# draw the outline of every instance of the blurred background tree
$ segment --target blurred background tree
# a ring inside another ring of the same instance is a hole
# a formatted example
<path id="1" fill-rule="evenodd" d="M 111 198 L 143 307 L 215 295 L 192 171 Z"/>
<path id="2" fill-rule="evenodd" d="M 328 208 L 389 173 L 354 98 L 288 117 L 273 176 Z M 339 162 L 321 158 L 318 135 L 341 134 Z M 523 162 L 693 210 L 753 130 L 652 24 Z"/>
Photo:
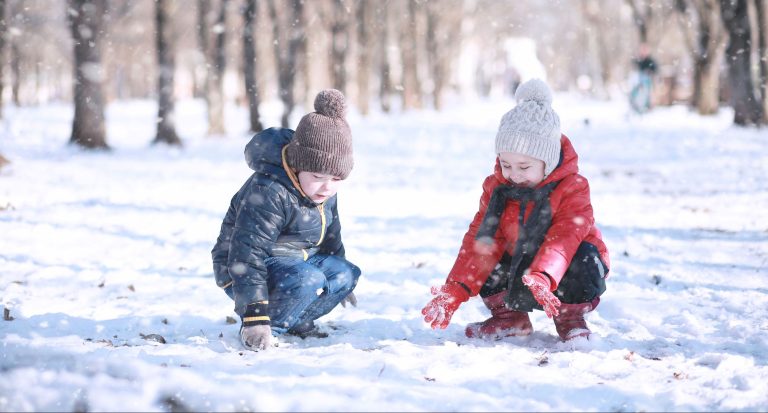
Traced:
<path id="1" fill-rule="evenodd" d="M 469 96 L 492 97 L 511 96 L 518 83 L 532 77 L 542 77 L 557 91 L 567 91 L 601 99 L 626 99 L 634 78 L 633 59 L 644 42 L 658 65 L 652 97 L 653 105 L 686 104 L 703 115 L 715 114 L 723 104 L 734 108 L 734 122 L 741 125 L 763 125 L 767 110 L 766 0 L 244 0 L 185 0 L 166 15 L 174 67 L 171 90 L 175 99 L 203 98 L 208 110 L 209 136 L 225 135 L 224 112 L 227 102 L 250 107 L 252 130 L 259 130 L 258 104 L 278 98 L 284 106 L 280 124 L 287 127 L 296 105 L 311 111 L 311 100 L 320 88 L 335 87 L 341 89 L 361 114 L 427 108 L 439 110 L 446 100 Z M 105 104 L 118 99 L 158 99 L 159 68 L 155 0 L 72 0 L 64 3 L 47 0 L 3 0 L 0 32 L 0 95 L 3 105 L 34 105 L 50 102 L 75 102 L 76 90 L 86 84 L 77 73 L 77 42 L 68 23 L 80 16 L 82 5 L 103 11 L 103 23 L 86 46 L 100 46 L 100 88 Z"/>
<path id="2" fill-rule="evenodd" d="M 176 146 L 181 146 L 181 141 L 176 132 L 174 116 L 175 98 L 173 93 L 175 68 L 175 37 L 174 28 L 168 18 L 176 12 L 176 0 L 156 0 L 155 7 L 155 21 L 156 49 L 158 69 L 157 90 L 158 107 L 157 124 L 157 133 L 153 143 L 163 143 Z"/>
<path id="3" fill-rule="evenodd" d="M 110 21 L 111 17 L 105 1 L 68 0 L 68 20 L 74 45 L 74 74 L 73 78 L 74 92 L 74 116 L 70 142 L 85 148 L 94 149 L 109 149 L 106 139 L 104 88 L 105 74 L 102 58 L 103 45 L 108 42 L 108 37 L 104 35 L 104 28 Z"/>

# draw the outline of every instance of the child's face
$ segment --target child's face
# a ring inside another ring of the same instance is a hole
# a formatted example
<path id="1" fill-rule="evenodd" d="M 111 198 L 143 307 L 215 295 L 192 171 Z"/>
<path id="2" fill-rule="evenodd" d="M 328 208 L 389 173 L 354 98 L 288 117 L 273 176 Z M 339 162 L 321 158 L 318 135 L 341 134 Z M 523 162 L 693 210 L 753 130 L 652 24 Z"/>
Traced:
<path id="1" fill-rule="evenodd" d="M 544 180 L 544 169 L 545 165 L 543 161 L 526 155 L 512 152 L 500 152 L 498 156 L 503 175 L 508 181 L 517 186 L 533 188 Z"/>
<path id="2" fill-rule="evenodd" d="M 340 178 L 330 175 L 303 171 L 298 173 L 298 178 L 302 191 L 313 201 L 318 204 L 323 202 L 337 193 L 339 187 L 342 181 Z"/>

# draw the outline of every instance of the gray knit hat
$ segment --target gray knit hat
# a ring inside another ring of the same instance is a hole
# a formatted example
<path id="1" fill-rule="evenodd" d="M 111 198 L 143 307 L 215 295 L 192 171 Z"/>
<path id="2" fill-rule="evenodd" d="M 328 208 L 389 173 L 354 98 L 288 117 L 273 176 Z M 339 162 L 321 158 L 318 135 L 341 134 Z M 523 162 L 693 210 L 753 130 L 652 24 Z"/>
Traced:
<path id="1" fill-rule="evenodd" d="M 353 167 L 353 156 L 351 130 L 345 119 L 346 105 L 344 96 L 340 91 L 333 89 L 327 89 L 320 92 L 316 97 L 314 103 L 315 111 L 304 116 L 300 121 L 296 129 L 293 139 L 289 142 L 286 152 L 286 158 L 288 165 L 298 171 L 312 172 L 333 175 L 343 179 L 347 178 Z"/>
<path id="2" fill-rule="evenodd" d="M 546 83 L 539 79 L 532 79 L 518 86 L 515 94 L 517 105 L 502 117 L 495 141 L 495 149 L 497 154 L 503 152 L 513 152 L 523 154 L 541 160 L 545 163 L 545 176 L 550 174 L 555 168 L 559 162 L 561 147 L 560 142 L 561 134 L 559 117 L 551 107 L 552 99 L 552 94 Z"/>

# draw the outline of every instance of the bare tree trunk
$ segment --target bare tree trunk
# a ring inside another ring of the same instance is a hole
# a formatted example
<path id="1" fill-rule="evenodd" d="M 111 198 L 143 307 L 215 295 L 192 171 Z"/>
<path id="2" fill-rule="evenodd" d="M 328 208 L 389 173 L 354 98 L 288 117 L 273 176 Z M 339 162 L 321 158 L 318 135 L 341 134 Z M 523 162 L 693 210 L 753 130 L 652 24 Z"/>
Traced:
<path id="1" fill-rule="evenodd" d="M 4 89 L 3 74 L 3 69 L 6 62 L 4 58 L 5 54 L 7 28 L 6 13 L 6 0 L 0 0 L 0 119 L 2 119 L 2 108 L 3 110 L 2 98 Z M 0 153 L 0 170 L 11 162 Z"/>
<path id="2" fill-rule="evenodd" d="M 301 51 L 306 51 L 306 33 L 305 35 L 306 24 L 304 14 L 304 0 L 293 0 L 290 30 L 290 40 L 288 46 L 288 58 L 286 66 L 286 79 L 285 83 L 290 92 L 284 101 L 286 104 L 286 110 L 281 119 L 282 123 L 289 124 L 289 117 L 295 106 L 294 91 L 295 80 L 297 72 L 301 65 L 306 63 L 306 56 L 300 56 Z"/>
<path id="3" fill-rule="evenodd" d="M 720 99 L 720 63 L 723 59 L 725 41 L 721 41 L 711 52 L 713 57 L 707 59 L 708 61 L 697 70 L 700 70 L 699 77 L 699 83 L 700 91 L 696 106 L 698 114 L 705 115 L 715 114 L 719 111 Z"/>
<path id="4" fill-rule="evenodd" d="M 757 17 L 758 43 L 759 72 L 758 83 L 762 99 L 763 123 L 768 123 L 768 34 L 768 22 L 766 14 L 766 0 L 755 0 L 755 6 Z"/>
<path id="5" fill-rule="evenodd" d="M 609 94 L 606 86 L 610 84 L 611 78 L 611 66 L 608 47 L 606 45 L 606 29 L 604 26 L 605 18 L 601 9 L 601 5 L 595 0 L 582 0 L 581 5 L 581 11 L 584 19 L 588 24 L 584 31 L 587 45 L 585 52 L 588 56 L 591 77 L 593 81 L 592 91 L 601 98 L 607 98 Z M 647 41 L 647 21 L 650 17 L 646 17 L 641 19 L 635 18 L 635 20 L 642 37 Z"/>
<path id="6" fill-rule="evenodd" d="M 676 3 L 681 31 L 685 34 L 686 45 L 694 61 L 693 90 L 690 105 L 696 109 L 700 115 L 709 115 L 717 113 L 719 108 L 720 68 L 725 46 L 725 34 L 723 30 L 717 0 L 678 0 Z"/>
<path id="7" fill-rule="evenodd" d="M 751 63 L 751 31 L 746 0 L 720 0 L 721 16 L 730 37 L 726 52 L 728 66 L 729 78 L 731 85 L 731 101 L 734 111 L 734 123 L 741 126 L 761 124 L 763 119 L 762 108 L 759 100 L 755 95 L 755 90 L 750 71 Z"/>
<path id="8" fill-rule="evenodd" d="M 432 93 L 433 101 L 433 106 L 435 110 L 440 110 L 441 106 L 440 95 L 444 80 L 443 71 L 439 55 L 439 49 L 436 32 L 439 24 L 438 17 L 435 3 L 427 3 L 427 34 L 426 45 L 428 62 L 433 84 L 433 89 Z"/>
<path id="9" fill-rule="evenodd" d="M 158 113 L 157 134 L 152 144 L 161 143 L 177 146 L 182 146 L 181 141 L 176 132 L 175 128 L 174 109 L 175 105 L 174 94 L 175 49 L 172 22 L 168 20 L 175 10 L 175 0 L 156 0 L 155 6 L 156 28 L 156 43 L 158 63 Z"/>
<path id="10" fill-rule="evenodd" d="M 293 88 L 295 83 L 297 53 L 300 48 L 304 37 L 303 26 L 298 23 L 303 21 L 303 0 L 293 0 L 291 10 L 290 27 L 281 27 L 275 4 L 275 0 L 268 0 L 268 7 L 273 26 L 274 50 L 277 65 L 278 85 L 279 93 L 284 109 L 281 119 L 281 126 L 287 128 L 289 124 L 289 119 L 295 105 Z"/>
<path id="11" fill-rule="evenodd" d="M 417 51 L 418 49 L 416 31 L 417 31 L 417 18 L 418 6 L 415 1 L 407 0 L 406 12 L 407 18 L 402 20 L 400 30 L 400 41 L 402 60 L 402 89 L 403 110 L 422 107 L 421 94 L 421 83 L 418 74 L 418 66 Z"/>
<path id="12" fill-rule="evenodd" d="M 442 94 L 447 83 L 453 56 L 452 50 L 460 49 L 460 41 L 462 13 L 462 5 L 460 0 L 444 0 L 438 3 L 432 2 L 426 4 L 427 20 L 426 48 L 432 83 L 432 89 L 433 107 L 437 110 L 442 109 Z"/>
<path id="13" fill-rule="evenodd" d="M 259 108 L 260 100 L 258 83 L 256 74 L 257 54 L 256 45 L 254 41 L 254 22 L 257 18 L 258 14 L 258 6 L 256 0 L 246 0 L 246 7 L 244 11 L 243 46 L 243 63 L 245 90 L 248 99 L 250 127 L 251 132 L 258 132 L 264 129 L 260 120 Z"/>
<path id="14" fill-rule="evenodd" d="M 0 0 L 0 119 L 3 119 L 3 104 L 4 80 L 5 53 L 7 29 L 6 12 L 6 0 Z"/>
<path id="15" fill-rule="evenodd" d="M 705 2 L 710 0 L 677 0 L 675 3 L 675 10 L 677 13 L 679 26 L 683 37 L 684 44 L 692 57 L 693 64 L 692 85 L 692 92 L 689 104 L 692 108 L 697 108 L 701 99 L 702 91 L 703 74 L 702 67 L 702 52 L 701 45 L 707 47 L 712 34 L 711 30 L 706 24 L 704 13 Z M 704 49 L 703 55 L 709 58 L 708 50 Z"/>
<path id="16" fill-rule="evenodd" d="M 626 0 L 632 12 L 634 22 L 638 30 L 639 40 L 640 43 L 648 43 L 648 29 L 652 15 L 652 9 L 650 1 L 646 0 Z"/>
<path id="17" fill-rule="evenodd" d="M 346 92 L 346 83 L 347 79 L 346 68 L 346 56 L 349 45 L 348 20 L 349 20 L 348 13 L 344 0 L 334 0 L 333 5 L 333 21 L 331 27 L 332 45 L 330 65 L 331 65 L 332 83 L 334 88 L 344 93 Z"/>
<path id="18" fill-rule="evenodd" d="M 38 105 L 40 102 L 40 97 L 39 99 L 42 84 L 41 65 L 35 63 L 34 68 L 34 92 L 32 98 L 31 97 L 33 105 Z M 105 100 L 106 104 L 110 100 Z M 106 71 L 105 74 L 106 76 Z"/>
<path id="19" fill-rule="evenodd" d="M 213 136 L 222 136 L 226 134 L 224 123 L 224 104 L 223 83 L 226 66 L 226 11 L 229 0 L 221 0 L 219 4 L 219 11 L 216 25 L 215 46 L 212 52 L 213 61 L 212 70 L 208 75 L 209 84 L 208 85 L 209 96 L 208 117 L 209 124 L 208 135 Z"/>
<path id="20" fill-rule="evenodd" d="M 310 111 L 313 106 L 315 96 L 311 90 L 311 68 L 308 58 L 308 48 L 306 32 L 308 29 L 306 18 L 306 0 L 301 0 L 300 10 L 294 14 L 294 23 L 292 26 L 292 32 L 294 44 L 295 63 L 294 78 L 299 80 L 294 80 L 294 93 L 297 89 L 301 94 L 299 99 L 294 98 L 294 101 L 303 102 Z M 301 87 L 296 86 L 297 82 Z"/>
<path id="21" fill-rule="evenodd" d="M 10 103 L 17 107 L 21 106 L 21 86 L 23 83 L 22 77 L 23 69 L 23 64 L 26 59 L 23 52 L 24 48 L 20 47 L 20 43 L 24 42 L 24 36 L 14 35 L 14 28 L 25 25 L 23 24 L 29 21 L 29 17 L 25 11 L 25 5 L 18 1 L 10 1 L 7 5 L 8 18 L 6 23 L 10 29 L 9 36 L 5 39 L 8 43 L 9 53 L 9 71 Z"/>
<path id="22" fill-rule="evenodd" d="M 296 15 L 296 20 L 294 24 L 295 45 L 296 61 L 295 77 L 293 89 L 296 94 L 294 97 L 294 102 L 303 102 L 304 106 L 310 110 L 315 101 L 315 95 L 312 91 L 312 68 L 309 63 L 309 47 L 307 43 L 306 31 L 309 29 L 306 17 L 308 13 L 312 13 L 312 11 L 307 9 L 307 0 L 302 0 L 302 4 L 301 13 Z M 313 6 L 317 6 L 318 2 L 313 2 Z"/>
<path id="23" fill-rule="evenodd" d="M 273 0 L 268 0 L 267 2 L 273 33 L 273 49 L 275 57 L 277 78 L 278 78 L 278 93 L 282 102 L 284 107 L 280 125 L 284 128 L 288 127 L 288 123 L 289 111 L 292 110 L 293 102 L 293 91 L 292 84 L 288 87 L 289 80 L 286 79 L 286 74 L 289 70 L 286 66 L 288 50 L 286 50 L 287 36 L 284 34 L 285 30 L 280 23 L 280 17 L 277 13 L 276 7 Z"/>
<path id="24" fill-rule="evenodd" d="M 699 38 L 699 53 L 696 60 L 696 70 L 698 71 L 700 90 L 696 104 L 698 113 L 704 115 L 716 114 L 719 109 L 720 71 L 720 65 L 723 59 L 726 43 L 726 37 L 720 19 L 720 11 L 715 0 L 702 0 L 701 5 L 701 14 Z"/>
<path id="25" fill-rule="evenodd" d="M 74 42 L 74 60 L 75 68 L 74 91 L 74 102 L 75 110 L 71 137 L 69 142 L 85 148 L 94 149 L 107 149 L 104 113 L 104 101 L 102 88 L 103 76 L 103 69 L 101 61 L 101 40 L 100 36 L 103 26 L 103 19 L 107 9 L 106 0 L 69 0 L 70 13 L 68 13 L 71 32 Z"/>
<path id="26" fill-rule="evenodd" d="M 369 79 L 371 68 L 369 33 L 369 29 L 370 23 L 368 1 L 360 1 L 357 6 L 357 30 L 358 52 L 357 78 L 358 94 L 358 106 L 361 114 L 366 115 L 369 113 L 369 102 L 370 98 L 369 89 Z"/>
<path id="27" fill-rule="evenodd" d="M 12 77 L 11 92 L 11 96 L 13 104 L 18 107 L 21 106 L 20 97 L 21 73 L 21 56 L 18 43 L 20 41 L 17 36 L 11 43 L 11 56 L 10 60 Z"/>
<path id="28" fill-rule="evenodd" d="M 197 5 L 197 29 L 198 47 L 203 59 L 203 64 L 200 68 L 200 72 L 202 77 L 197 84 L 196 90 L 200 92 L 205 102 L 206 109 L 210 106 L 210 100 L 208 91 L 209 63 L 210 49 L 209 34 L 210 30 L 208 22 L 208 18 L 211 8 L 210 0 L 198 0 Z M 193 78 L 198 81 L 196 76 Z"/>
<path id="29" fill-rule="evenodd" d="M 377 21 L 380 23 L 379 32 L 379 56 L 380 60 L 379 67 L 379 75 L 380 79 L 379 92 L 379 98 L 382 111 L 389 114 L 391 107 L 390 101 L 393 88 L 391 77 L 391 70 L 388 53 L 390 37 L 390 22 L 388 10 L 390 2 L 386 2 L 383 6 L 379 6 L 376 11 L 378 17 Z"/>

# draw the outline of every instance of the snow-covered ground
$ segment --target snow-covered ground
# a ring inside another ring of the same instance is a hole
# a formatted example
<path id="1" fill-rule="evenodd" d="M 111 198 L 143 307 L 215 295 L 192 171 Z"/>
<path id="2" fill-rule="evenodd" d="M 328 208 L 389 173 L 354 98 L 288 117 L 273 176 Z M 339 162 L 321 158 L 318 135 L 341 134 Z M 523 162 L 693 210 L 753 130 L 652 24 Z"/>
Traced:
<path id="1" fill-rule="evenodd" d="M 242 108 L 228 107 L 228 137 L 204 138 L 205 115 L 201 102 L 179 102 L 176 121 L 186 148 L 152 147 L 155 111 L 152 101 L 117 102 L 109 107 L 107 127 L 112 153 L 85 153 L 67 146 L 72 112 L 70 105 L 5 109 L 0 135 L 0 152 L 14 163 L 0 172 L 0 300 L 13 320 L 0 321 L 0 411 L 614 411 L 768 411 L 768 130 L 732 128 L 729 108 L 710 118 L 698 117 L 682 107 L 659 108 L 644 116 L 628 115 L 624 102 L 596 102 L 557 94 L 554 104 L 580 156 L 582 173 L 590 179 L 596 218 L 612 255 L 612 275 L 601 304 L 587 319 L 594 332 L 592 339 L 560 343 L 551 320 L 541 312 L 533 312 L 534 334 L 488 343 L 465 338 L 464 325 L 489 316 L 478 297 L 461 306 L 447 330 L 433 331 L 423 323 L 420 310 L 430 298 L 429 287 L 443 282 L 478 203 L 482 179 L 492 170 L 494 132 L 512 100 L 454 102 L 444 112 L 423 111 L 392 115 L 349 116 L 355 141 L 356 167 L 338 195 L 348 258 L 363 269 L 356 308 L 337 308 L 318 323 L 332 335 L 325 339 L 280 338 L 279 347 L 262 352 L 245 351 L 239 343 L 231 302 L 213 281 L 210 254 L 230 198 L 250 173 L 243 159 L 246 113 Z M 264 104 L 265 124 L 276 126 L 281 107 Z"/>

